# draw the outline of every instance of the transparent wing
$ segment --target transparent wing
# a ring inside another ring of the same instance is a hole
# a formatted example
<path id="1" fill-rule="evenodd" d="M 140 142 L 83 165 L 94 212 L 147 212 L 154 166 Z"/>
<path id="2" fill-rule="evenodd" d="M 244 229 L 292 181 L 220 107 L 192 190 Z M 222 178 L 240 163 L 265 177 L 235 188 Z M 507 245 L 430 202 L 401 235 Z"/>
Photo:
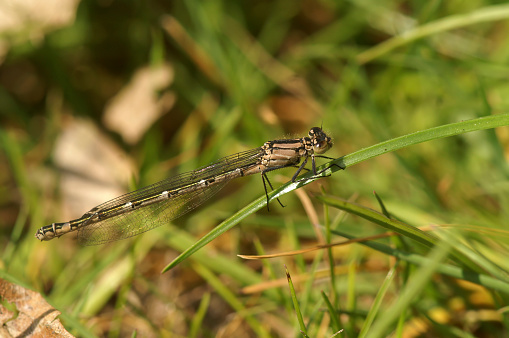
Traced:
<path id="1" fill-rule="evenodd" d="M 201 186 L 181 194 L 177 194 L 153 204 L 143 205 L 129 212 L 112 216 L 96 222 L 90 221 L 78 229 L 78 239 L 81 245 L 97 245 L 131 237 L 165 224 L 197 207 L 219 191 L 230 179 L 226 179 L 213 185 Z M 115 207 L 125 205 L 126 203 L 139 201 L 149 197 L 159 195 L 164 191 L 170 192 L 181 187 L 189 186 L 208 179 L 239 169 L 245 168 L 257 163 L 264 151 L 260 148 L 254 149 L 225 157 L 212 164 L 187 173 L 183 173 L 138 190 L 126 194 L 104 203 L 87 212 L 82 218 L 100 214 Z"/>
<path id="2" fill-rule="evenodd" d="M 128 238 L 150 230 L 161 225 L 166 224 L 176 218 L 181 216 L 200 205 L 224 187 L 228 181 L 223 182 L 204 189 L 198 190 L 156 203 L 145 206 L 127 213 L 111 217 L 98 222 L 89 224 L 83 227 L 78 230 L 78 240 L 81 245 L 97 245 Z"/>

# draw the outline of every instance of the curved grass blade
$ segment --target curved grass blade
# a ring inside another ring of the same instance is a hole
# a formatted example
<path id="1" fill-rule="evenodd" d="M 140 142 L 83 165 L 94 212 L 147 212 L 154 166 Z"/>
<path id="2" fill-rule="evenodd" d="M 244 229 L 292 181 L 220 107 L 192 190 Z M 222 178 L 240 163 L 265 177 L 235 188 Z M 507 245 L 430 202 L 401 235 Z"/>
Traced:
<path id="1" fill-rule="evenodd" d="M 436 271 L 441 274 L 455 278 L 468 281 L 485 287 L 489 289 L 494 289 L 509 295 L 509 283 L 506 278 L 497 278 L 483 274 L 476 273 L 450 264 L 440 263 Z M 360 242 L 358 243 L 372 249 L 386 254 L 418 266 L 425 266 L 432 263 L 429 259 L 421 255 L 402 251 L 381 243 L 370 241 L 372 242 Z M 355 239 L 352 235 L 334 230 L 330 230 L 336 235 L 350 239 Z"/>
<path id="2" fill-rule="evenodd" d="M 406 284 L 393 304 L 388 309 L 384 310 L 384 314 L 376 319 L 370 329 L 368 337 L 384 337 L 391 326 L 393 326 L 398 317 L 406 311 L 411 303 L 415 301 L 424 290 L 426 286 L 432 278 L 433 275 L 437 270 L 442 261 L 446 260 L 448 254 L 451 247 L 449 243 L 442 242 L 430 252 L 427 258 L 430 262 L 427 266 L 421 266 Z"/>
<path id="3" fill-rule="evenodd" d="M 361 53 L 357 57 L 357 61 L 361 64 L 367 63 L 388 53 L 398 47 L 405 45 L 422 38 L 447 31 L 482 22 L 487 22 L 507 19 L 509 16 L 509 6 L 505 4 L 501 5 L 488 6 L 469 13 L 454 15 L 436 20 L 407 31 L 383 42 Z"/>
<path id="4" fill-rule="evenodd" d="M 413 145 L 437 139 L 453 136 L 470 132 L 505 126 L 509 125 L 509 114 L 499 114 L 445 125 L 428 129 L 399 137 L 362 149 L 353 153 L 336 159 L 316 168 L 318 172 L 323 172 L 317 177 L 324 177 L 340 170 L 340 168 L 335 166 L 348 167 L 359 163 L 374 157 Z M 242 220 L 251 214 L 257 211 L 266 205 L 267 199 L 263 196 L 248 205 L 220 224 L 199 240 L 192 246 L 182 253 L 163 269 L 163 273 L 177 265 L 205 245 L 211 241 L 236 225 Z M 295 182 L 290 182 L 285 184 L 268 194 L 269 202 L 283 195 L 308 184 L 312 182 L 313 175 L 312 172 L 302 175 L 302 179 Z"/>
<path id="5" fill-rule="evenodd" d="M 398 220 L 390 218 L 372 209 L 344 200 L 334 196 L 317 196 L 317 198 L 328 205 L 356 215 L 375 223 L 389 230 L 400 234 L 415 241 L 420 243 L 429 248 L 436 247 L 441 242 L 439 238 L 427 232 Z M 469 259 L 463 254 L 452 247 L 451 253 L 458 263 L 470 269 L 479 273 L 485 271 Z"/>
<path id="6" fill-rule="evenodd" d="M 292 281 L 291 276 L 285 264 L 285 270 L 290 290 L 292 300 L 299 324 L 301 332 L 304 337 L 308 337 L 306 328 L 303 317 L 301 312 L 299 303 L 296 294 L 294 286 Z"/>
<path id="7" fill-rule="evenodd" d="M 324 291 L 321 291 L 321 295 L 327 307 L 331 321 L 331 325 L 334 332 L 337 332 L 341 330 L 341 324 L 339 320 L 339 315 L 338 313 L 327 296 Z"/>
<path id="8" fill-rule="evenodd" d="M 389 288 L 392 284 L 397 274 L 396 272 L 400 264 L 399 259 L 391 268 L 387 274 L 385 279 L 378 292 L 376 296 L 360 331 L 358 337 L 362 338 L 366 337 L 374 320 L 377 315 L 382 315 L 380 313 L 380 309 L 385 296 Z"/>

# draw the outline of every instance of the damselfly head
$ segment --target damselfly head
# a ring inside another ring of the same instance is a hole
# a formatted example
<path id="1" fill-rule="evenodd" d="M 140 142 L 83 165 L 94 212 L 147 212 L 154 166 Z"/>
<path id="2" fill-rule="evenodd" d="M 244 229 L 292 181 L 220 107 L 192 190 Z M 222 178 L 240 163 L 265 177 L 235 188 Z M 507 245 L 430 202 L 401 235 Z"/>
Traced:
<path id="1" fill-rule="evenodd" d="M 325 134 L 321 128 L 317 127 L 313 127 L 309 132 L 309 136 L 312 141 L 314 153 L 321 154 L 325 153 L 327 151 L 332 147 L 333 143 L 331 138 Z"/>

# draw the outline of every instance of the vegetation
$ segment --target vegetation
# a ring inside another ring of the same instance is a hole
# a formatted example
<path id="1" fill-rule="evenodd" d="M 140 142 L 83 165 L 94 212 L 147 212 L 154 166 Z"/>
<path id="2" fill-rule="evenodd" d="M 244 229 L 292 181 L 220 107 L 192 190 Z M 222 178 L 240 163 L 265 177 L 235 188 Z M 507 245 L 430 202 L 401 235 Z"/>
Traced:
<path id="1" fill-rule="evenodd" d="M 0 12 L 12 19 L 0 27 L 0 249 L 0 279 L 41 294 L 50 305 L 60 311 L 59 321 L 75 336 L 215 336 L 404 337 L 421 336 L 500 337 L 509 335 L 509 252 L 509 165 L 509 62 L 509 5 L 486 1 L 466 2 L 282 1 L 243 2 L 213 1 L 109 1 L 87 2 L 59 1 L 59 11 L 0 5 Z M 267 140 L 306 135 L 310 127 L 321 125 L 334 139 L 334 146 L 319 163 L 325 168 L 332 163 L 346 165 L 346 171 L 332 166 L 324 178 L 288 183 L 295 170 L 291 168 L 268 173 L 274 188 L 269 209 L 259 175 L 233 180 L 210 201 L 168 224 L 131 239 L 93 247 L 79 246 L 73 233 L 48 242 L 38 242 L 33 235 L 40 226 L 75 219 L 101 202 L 183 171 L 192 170 L 227 155 L 262 145 Z M 1 284 L 2 306 L 15 313 L 12 303 Z M 52 324 L 42 317 L 33 319 L 33 328 Z"/>

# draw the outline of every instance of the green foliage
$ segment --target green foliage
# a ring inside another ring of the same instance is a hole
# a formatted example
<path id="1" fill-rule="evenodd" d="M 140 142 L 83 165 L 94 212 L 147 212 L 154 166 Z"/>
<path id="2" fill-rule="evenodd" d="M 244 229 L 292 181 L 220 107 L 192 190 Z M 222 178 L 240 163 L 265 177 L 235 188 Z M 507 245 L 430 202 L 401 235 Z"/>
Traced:
<path id="1" fill-rule="evenodd" d="M 486 1 L 468 2 L 280 1 L 248 2 L 216 1 L 80 2 L 76 9 L 62 1 L 59 19 L 37 9 L 0 33 L 0 249 L 0 278 L 39 292 L 59 311 L 64 327 L 77 336 L 205 336 L 250 334 L 264 336 L 349 336 L 380 337 L 418 334 L 432 336 L 508 336 L 508 280 L 509 158 L 508 6 Z M 262 145 L 266 140 L 305 135 L 311 126 L 322 126 L 334 139 L 335 145 L 326 155 L 335 160 L 319 159 L 322 170 L 334 163 L 348 167 L 343 171 L 333 165 L 318 178 L 287 183 L 294 172 L 291 168 L 268 174 L 275 188 L 270 194 L 269 212 L 259 175 L 234 180 L 208 203 L 167 225 L 128 240 L 95 247 L 79 247 L 71 234 L 40 244 L 33 235 L 40 226 L 76 218 L 112 194 L 152 183 L 175 173 L 193 169 L 233 153 Z M 282 256 L 261 262 L 238 259 L 237 254 L 281 253 L 344 240 L 383 235 L 388 230 L 395 235 L 293 256 Z M 121 122 L 109 122 L 111 109 L 124 91 L 127 104 Z M 284 263 L 292 273 L 292 293 L 287 282 Z M 155 116 L 144 130 L 138 118 Z M 140 132 L 139 139 L 129 139 L 128 133 Z M 285 208 L 273 202 L 279 197 Z"/>

